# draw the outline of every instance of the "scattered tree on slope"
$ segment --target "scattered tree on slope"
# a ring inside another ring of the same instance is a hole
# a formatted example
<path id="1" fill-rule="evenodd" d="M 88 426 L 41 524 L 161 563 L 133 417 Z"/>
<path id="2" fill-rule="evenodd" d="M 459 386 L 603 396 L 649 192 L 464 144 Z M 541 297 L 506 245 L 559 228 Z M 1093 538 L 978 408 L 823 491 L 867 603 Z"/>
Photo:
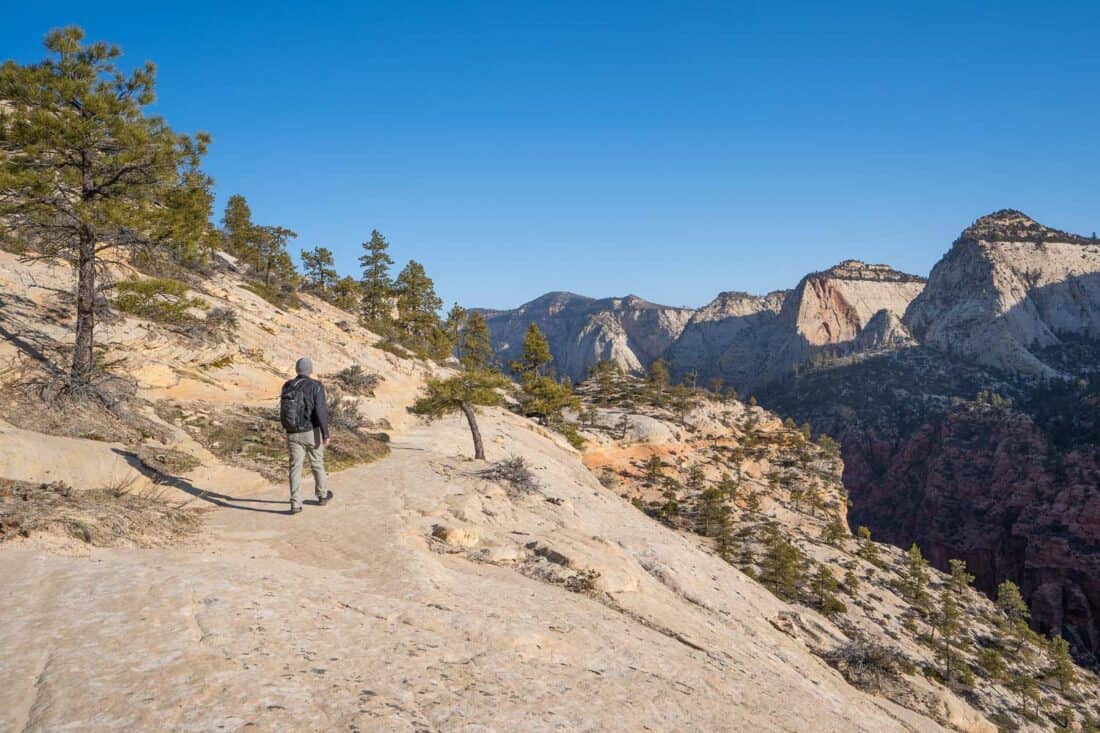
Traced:
<path id="1" fill-rule="evenodd" d="M 452 412 L 461 411 L 467 419 L 474 445 L 475 459 L 485 460 L 484 444 L 476 421 L 475 406 L 497 406 L 503 401 L 500 392 L 508 386 L 509 382 L 502 374 L 486 370 L 479 369 L 462 372 L 446 379 L 432 379 L 428 381 L 424 395 L 416 401 L 411 411 L 434 420 Z"/>
<path id="2" fill-rule="evenodd" d="M 175 133 L 162 118 L 145 115 L 145 108 L 154 101 L 155 68 L 149 63 L 127 75 L 117 66 L 120 48 L 102 42 L 83 44 L 84 32 L 75 26 L 48 33 L 44 44 L 53 57 L 27 67 L 8 60 L 0 69 L 0 98 L 8 102 L 0 117 L 0 215 L 32 242 L 42 256 L 71 262 L 77 271 L 76 336 L 69 377 L 70 389 L 79 392 L 91 387 L 94 367 L 93 340 L 96 318 L 97 281 L 109 252 L 180 242 L 197 247 L 209 229 L 210 180 L 198 168 L 210 138 L 202 133 L 192 137 Z"/>

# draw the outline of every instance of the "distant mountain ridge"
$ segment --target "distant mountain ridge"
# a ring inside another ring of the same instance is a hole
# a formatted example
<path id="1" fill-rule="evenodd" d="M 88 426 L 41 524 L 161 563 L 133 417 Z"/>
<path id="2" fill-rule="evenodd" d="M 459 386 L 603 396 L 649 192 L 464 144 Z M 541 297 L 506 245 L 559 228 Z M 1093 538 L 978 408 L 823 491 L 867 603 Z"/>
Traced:
<path id="1" fill-rule="evenodd" d="M 531 323 L 537 324 L 549 340 L 557 374 L 583 380 L 596 360 L 612 360 L 627 372 L 641 372 L 659 357 L 669 361 L 677 377 L 692 371 L 701 379 L 721 378 L 724 382 L 746 388 L 778 376 L 811 358 L 817 347 L 853 342 L 861 330 L 882 309 L 899 317 L 924 285 L 924 279 L 886 266 L 846 260 L 831 268 L 808 275 L 793 289 L 759 296 L 741 292 L 724 292 L 698 310 L 657 305 L 636 296 L 597 299 L 566 292 L 550 292 L 512 310 L 480 309 L 486 315 L 496 351 L 504 364 L 518 356 L 524 334 Z"/>
<path id="2" fill-rule="evenodd" d="M 928 285 L 908 308 L 903 321 L 917 339 L 929 346 L 1004 371 L 1043 377 L 1058 376 L 1059 370 L 1041 359 L 1033 352 L 1061 343 L 1066 337 L 1100 338 L 1100 242 L 1046 227 L 1015 210 L 1003 210 L 981 218 L 963 232 L 946 255 L 933 269 Z"/>
<path id="3" fill-rule="evenodd" d="M 566 292 L 550 292 L 513 310 L 479 309 L 486 316 L 495 350 L 501 363 L 505 365 L 521 356 L 524 335 L 531 323 L 535 323 L 548 337 L 556 373 L 577 380 L 583 379 L 594 364 L 601 360 L 612 360 L 628 371 L 641 371 L 667 351 L 694 313 L 692 309 L 659 305 L 634 296 L 597 299 Z"/>
<path id="4" fill-rule="evenodd" d="M 622 299 L 579 299 L 567 307 L 545 308 L 544 299 L 498 315 L 493 334 L 519 334 L 534 320 L 547 333 L 560 372 L 579 380 L 595 358 L 610 358 L 629 371 L 639 371 L 658 357 L 666 359 L 676 380 L 693 374 L 697 384 L 710 386 L 716 380 L 759 398 L 761 404 L 840 439 L 845 465 L 844 484 L 853 502 L 848 521 L 869 526 L 874 534 L 906 548 L 915 541 L 941 569 L 949 558 L 964 558 L 988 593 L 1007 577 L 1021 584 L 1036 630 L 1069 638 L 1082 662 L 1100 665 L 1100 415 L 1100 241 L 1042 225 L 1016 209 L 1005 209 L 980 217 L 963 230 L 926 279 L 853 259 L 805 276 L 794 288 L 758 296 L 730 290 L 698 310 L 653 308 L 645 313 L 676 313 L 646 339 L 649 323 L 638 304 L 624 308 Z"/>

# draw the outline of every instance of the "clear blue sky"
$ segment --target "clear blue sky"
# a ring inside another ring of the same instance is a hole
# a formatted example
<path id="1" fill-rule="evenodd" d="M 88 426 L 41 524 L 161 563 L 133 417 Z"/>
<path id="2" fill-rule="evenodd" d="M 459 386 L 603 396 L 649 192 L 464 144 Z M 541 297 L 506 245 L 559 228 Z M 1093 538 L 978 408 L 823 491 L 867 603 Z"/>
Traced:
<path id="1" fill-rule="evenodd" d="M 662 303 L 702 305 L 721 290 L 765 291 L 792 286 L 804 274 L 852 256 L 925 275 L 963 227 L 991 209 L 1018 208 L 1054 227 L 1087 233 L 1100 229 L 1100 3 L 1095 2 L 809 3 L 424 3 L 408 2 L 276 5 L 229 3 L 8 3 L 0 25 L 0 57 L 28 61 L 41 57 L 40 37 L 51 27 L 72 23 L 122 46 L 130 63 L 151 59 L 159 65 L 159 112 L 181 131 L 208 130 L 216 141 L 205 166 L 217 181 L 219 211 L 229 193 L 246 194 L 258 222 L 288 226 L 301 234 L 295 245 L 333 248 L 343 271 L 353 271 L 359 243 L 376 227 L 389 238 L 399 267 L 410 257 L 423 261 L 444 299 L 469 305 L 510 306 L 558 288 L 598 296 L 634 293 Z"/>

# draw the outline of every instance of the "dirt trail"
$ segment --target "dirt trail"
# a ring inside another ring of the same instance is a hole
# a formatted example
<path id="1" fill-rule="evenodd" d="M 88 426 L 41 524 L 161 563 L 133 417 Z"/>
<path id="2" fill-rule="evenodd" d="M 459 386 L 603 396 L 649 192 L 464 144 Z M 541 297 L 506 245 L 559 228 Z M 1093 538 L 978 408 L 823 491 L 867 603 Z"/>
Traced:
<path id="1" fill-rule="evenodd" d="M 810 719 L 819 731 L 940 730 L 931 722 L 858 692 L 766 621 L 781 605 L 733 569 L 646 518 L 595 482 L 575 456 L 510 415 L 486 417 L 484 431 L 492 455 L 526 455 L 544 488 L 540 494 L 516 498 L 477 476 L 475 463 L 453 457 L 468 452 L 468 434 L 456 419 L 398 436 L 388 459 L 332 476 L 335 502 L 288 517 L 284 487 L 251 494 L 213 511 L 205 536 L 192 546 L 170 550 L 95 550 L 87 557 L 66 557 L 26 547 L 0 549 L 0 730 L 360 731 L 803 730 Z M 531 541 L 557 549 L 574 566 L 598 568 L 605 600 L 517 573 Z M 436 525 L 465 526 L 491 562 L 472 562 L 467 552 L 429 539 Z"/>

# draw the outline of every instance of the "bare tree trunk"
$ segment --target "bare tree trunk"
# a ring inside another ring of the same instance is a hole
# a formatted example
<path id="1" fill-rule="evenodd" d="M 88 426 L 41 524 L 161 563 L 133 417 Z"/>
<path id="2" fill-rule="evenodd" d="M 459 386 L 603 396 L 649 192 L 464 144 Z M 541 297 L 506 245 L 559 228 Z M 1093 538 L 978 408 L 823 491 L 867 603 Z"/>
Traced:
<path id="1" fill-rule="evenodd" d="M 475 452 L 475 460 L 486 460 L 482 438 L 477 424 L 475 414 L 472 407 L 467 402 L 462 402 L 461 408 L 466 417 L 471 431 Z"/>
<path id="2" fill-rule="evenodd" d="M 93 352 L 93 337 L 95 314 L 95 258 L 95 237 L 93 232 L 86 228 L 80 234 L 77 269 L 78 277 L 76 305 L 77 313 L 75 343 L 70 376 L 70 387 L 75 390 L 79 390 L 90 385 L 94 363 Z"/>

